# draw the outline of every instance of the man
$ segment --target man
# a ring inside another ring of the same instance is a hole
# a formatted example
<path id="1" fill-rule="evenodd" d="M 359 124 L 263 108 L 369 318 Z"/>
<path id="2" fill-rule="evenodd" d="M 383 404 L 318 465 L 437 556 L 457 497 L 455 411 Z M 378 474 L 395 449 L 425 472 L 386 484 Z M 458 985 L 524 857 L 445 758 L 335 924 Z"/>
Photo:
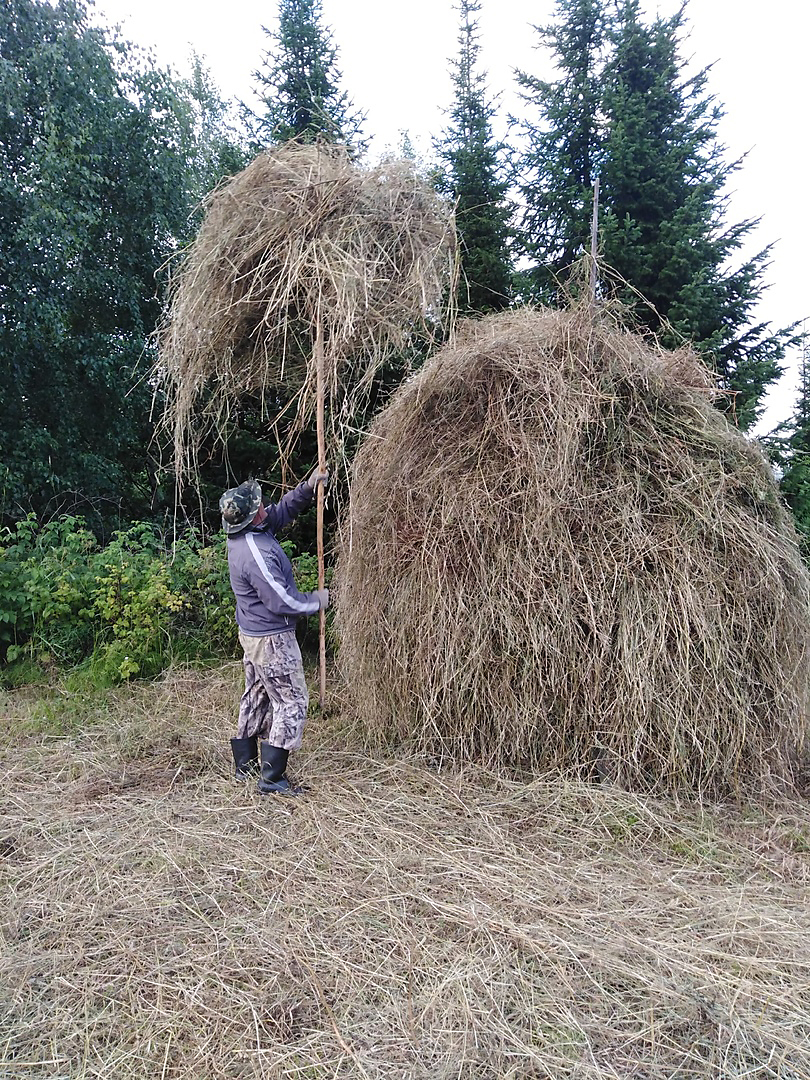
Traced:
<path id="1" fill-rule="evenodd" d="M 240 704 L 237 738 L 230 739 L 237 777 L 249 777 L 259 766 L 259 750 L 261 759 L 258 789 L 261 794 L 297 795 L 301 789 L 294 788 L 284 774 L 290 750 L 300 748 L 308 704 L 308 693 L 295 632 L 297 618 L 327 608 L 330 597 L 327 589 L 301 594 L 294 584 L 291 564 L 274 534 L 310 506 L 318 483 L 327 483 L 329 473 L 316 469 L 310 477 L 275 503 L 263 506 L 261 488 L 253 479 L 223 493 L 219 504 L 227 540 L 230 581 L 236 600 L 236 615 L 240 643 L 244 651 L 245 689 Z"/>

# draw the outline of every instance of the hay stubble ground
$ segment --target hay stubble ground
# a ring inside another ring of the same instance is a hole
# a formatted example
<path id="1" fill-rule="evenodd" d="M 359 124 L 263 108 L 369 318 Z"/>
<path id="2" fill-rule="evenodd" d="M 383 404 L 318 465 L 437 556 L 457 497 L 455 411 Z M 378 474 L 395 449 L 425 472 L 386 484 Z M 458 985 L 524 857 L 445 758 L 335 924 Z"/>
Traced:
<path id="1" fill-rule="evenodd" d="M 240 670 L 234 665 L 212 672 L 175 672 L 157 683 L 124 688 L 74 714 L 71 734 L 57 733 L 60 692 L 6 694 L 2 700 L 0 806 L 0 1078 L 415 1078 L 781 1078 L 810 1078 L 810 809 L 805 801 L 745 806 L 689 805 L 551 778 L 524 783 L 475 770 L 444 770 L 413 756 L 366 758 L 341 720 L 312 721 L 296 766 L 312 790 L 298 801 L 263 800 L 228 778 L 227 741 Z"/>

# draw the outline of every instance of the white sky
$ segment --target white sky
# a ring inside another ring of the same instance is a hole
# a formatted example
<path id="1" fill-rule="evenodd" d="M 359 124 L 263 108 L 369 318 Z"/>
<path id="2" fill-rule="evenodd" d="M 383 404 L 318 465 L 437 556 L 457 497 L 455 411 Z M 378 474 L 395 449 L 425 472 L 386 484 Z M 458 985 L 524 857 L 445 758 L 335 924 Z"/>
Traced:
<path id="1" fill-rule="evenodd" d="M 732 181 L 729 221 L 761 217 L 748 254 L 776 242 L 767 279 L 770 286 L 757 315 L 779 326 L 810 316 L 810 293 L 806 261 L 810 232 L 804 189 L 810 157 L 807 117 L 809 102 L 807 73 L 810 50 L 810 2 L 801 0 L 690 0 L 687 11 L 690 34 L 685 50 L 697 67 L 714 64 L 708 86 L 727 111 L 719 130 L 730 160 L 748 154 Z M 333 31 L 345 88 L 366 117 L 365 133 L 373 137 L 371 153 L 399 145 L 401 132 L 406 130 L 419 150 L 429 151 L 430 137 L 440 133 L 452 94 L 447 61 L 457 50 L 457 14 L 451 0 L 323 0 L 324 21 Z M 192 49 L 203 57 L 224 97 L 250 99 L 253 74 L 268 43 L 260 27 L 271 24 L 277 8 L 273 0 L 231 0 L 226 4 L 192 0 L 96 0 L 98 21 L 121 24 L 124 37 L 152 48 L 158 61 L 184 73 Z M 502 112 L 520 113 L 521 104 L 514 91 L 514 68 L 542 75 L 548 59 L 535 48 L 536 36 L 530 26 L 550 22 L 554 0 L 481 0 L 481 62 L 492 94 L 499 93 Z M 794 369 L 778 385 L 759 431 L 766 431 L 790 412 L 795 391 Z M 647 0 L 647 10 L 671 15 L 681 0 Z"/>

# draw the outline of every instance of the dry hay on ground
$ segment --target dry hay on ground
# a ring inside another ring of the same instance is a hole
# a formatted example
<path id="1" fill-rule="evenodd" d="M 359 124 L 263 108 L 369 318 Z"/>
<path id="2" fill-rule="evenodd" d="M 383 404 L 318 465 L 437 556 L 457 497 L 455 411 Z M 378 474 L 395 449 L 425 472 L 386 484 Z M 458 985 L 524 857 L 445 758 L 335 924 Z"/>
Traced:
<path id="1" fill-rule="evenodd" d="M 711 377 L 692 353 L 665 353 L 585 311 L 560 312 L 524 310 L 468 323 L 453 346 L 443 348 L 396 396 L 374 424 L 357 458 L 336 589 L 341 661 L 368 737 L 377 743 L 399 736 L 436 755 L 545 769 L 598 767 L 626 785 L 713 791 L 760 783 L 772 776 L 790 777 L 807 729 L 810 584 L 770 468 L 759 451 L 712 407 Z"/>
<path id="2" fill-rule="evenodd" d="M 125 687 L 95 711 L 92 727 L 68 737 L 20 735 L 51 705 L 8 694 L 2 701 L 0 812 L 0 1076 L 6 1080 L 234 1080 L 336 1080 L 528 1080 L 729 1080 L 802 1080 L 810 1074 L 810 815 L 805 803 L 746 809 L 689 806 L 561 780 L 517 784 L 473 768 L 432 770 L 415 760 L 370 759 L 351 747 L 339 727 L 312 724 L 295 765 L 313 789 L 304 801 L 263 800 L 228 778 L 228 716 L 238 702 L 240 671 L 236 665 L 220 674 L 175 673 L 157 685 Z"/>
<path id="3" fill-rule="evenodd" d="M 301 426 L 315 415 L 314 339 L 318 322 L 322 328 L 331 424 L 352 418 L 355 402 L 367 389 L 379 365 L 391 350 L 403 347 L 417 328 L 437 323 L 454 269 L 454 231 L 451 209 L 418 174 L 412 162 L 389 160 L 371 169 L 356 165 L 344 147 L 290 142 L 263 153 L 207 199 L 203 224 L 172 280 L 170 309 L 161 333 L 158 374 L 167 391 L 166 422 L 175 440 L 177 469 L 184 471 L 199 439 L 212 427 L 221 434 L 231 409 L 245 393 L 268 394 L 267 411 L 273 420 L 279 403 L 273 394 L 290 368 L 298 369 L 298 422 Z"/>

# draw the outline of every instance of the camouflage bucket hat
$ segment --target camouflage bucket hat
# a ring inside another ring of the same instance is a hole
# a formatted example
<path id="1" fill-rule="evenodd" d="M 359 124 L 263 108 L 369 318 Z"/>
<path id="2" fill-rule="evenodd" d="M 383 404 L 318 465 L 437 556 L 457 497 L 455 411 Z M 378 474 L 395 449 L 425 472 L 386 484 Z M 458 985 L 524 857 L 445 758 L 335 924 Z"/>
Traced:
<path id="1" fill-rule="evenodd" d="M 235 534 L 245 528 L 253 519 L 261 504 L 261 486 L 254 480 L 249 480 L 234 488 L 226 490 L 219 500 L 219 506 L 222 516 L 222 524 L 226 534 Z"/>

